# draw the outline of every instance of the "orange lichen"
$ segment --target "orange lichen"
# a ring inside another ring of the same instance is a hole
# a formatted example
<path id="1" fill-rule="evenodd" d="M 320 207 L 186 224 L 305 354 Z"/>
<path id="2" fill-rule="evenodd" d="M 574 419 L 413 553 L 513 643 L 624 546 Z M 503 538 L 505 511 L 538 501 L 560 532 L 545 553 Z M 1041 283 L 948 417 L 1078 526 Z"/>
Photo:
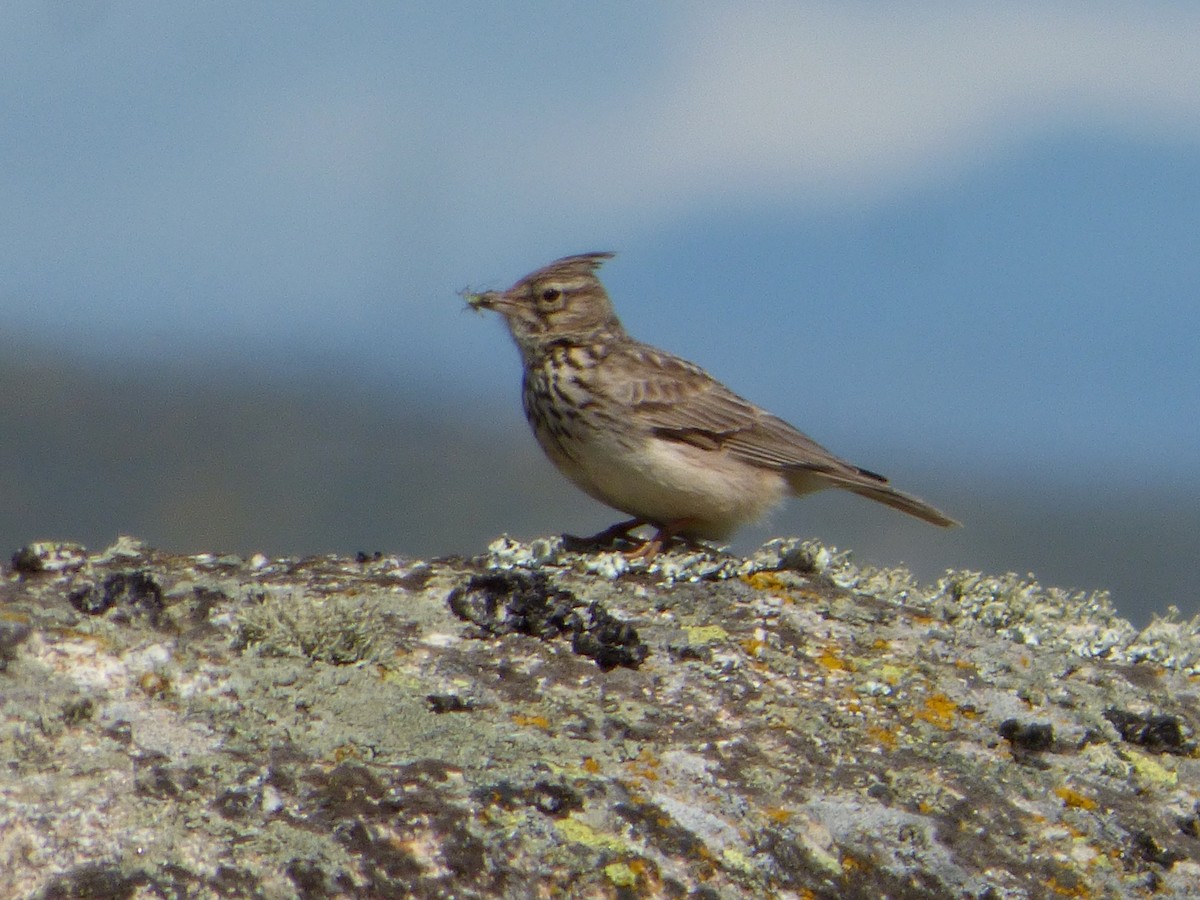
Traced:
<path id="1" fill-rule="evenodd" d="M 626 770 L 632 775 L 648 781 L 656 781 L 660 778 L 657 771 L 662 761 L 648 750 L 644 749 L 637 758 L 624 763 Z"/>
<path id="2" fill-rule="evenodd" d="M 761 571 L 741 576 L 741 580 L 755 589 L 775 591 L 786 595 L 790 588 L 776 573 L 767 571 Z"/>
<path id="3" fill-rule="evenodd" d="M 852 662 L 839 655 L 835 649 L 827 647 L 816 659 L 818 663 L 828 670 L 833 671 L 844 671 L 851 672 L 855 670 Z"/>
<path id="4" fill-rule="evenodd" d="M 944 730 L 948 730 L 953 727 L 955 714 L 960 711 L 958 705 L 944 694 L 939 693 L 928 696 L 925 700 L 923 707 L 914 713 L 914 717 L 928 722 Z"/>
<path id="5" fill-rule="evenodd" d="M 752 657 L 758 657 L 767 645 L 765 641 L 755 638 L 747 638 L 739 641 L 739 644 L 746 653 Z"/>
<path id="6" fill-rule="evenodd" d="M 1044 882 L 1045 886 L 1056 895 L 1065 897 L 1086 898 L 1093 896 L 1092 892 L 1084 884 L 1078 883 L 1071 885 L 1062 884 L 1057 878 L 1051 877 L 1048 881 Z"/>
<path id="7" fill-rule="evenodd" d="M 547 717 L 543 715 L 527 715 L 515 713 L 511 717 L 512 721 L 519 726 L 528 727 L 536 727 L 548 731 L 550 730 L 550 723 Z"/>
<path id="8" fill-rule="evenodd" d="M 891 730 L 876 726 L 870 726 L 866 729 L 868 734 L 886 748 L 890 750 L 895 748 L 897 741 L 897 736 L 895 732 Z"/>
<path id="9" fill-rule="evenodd" d="M 1060 797 L 1067 806 L 1091 811 L 1096 809 L 1098 805 L 1097 801 L 1071 788 L 1064 786 L 1054 788 L 1054 793 Z"/>

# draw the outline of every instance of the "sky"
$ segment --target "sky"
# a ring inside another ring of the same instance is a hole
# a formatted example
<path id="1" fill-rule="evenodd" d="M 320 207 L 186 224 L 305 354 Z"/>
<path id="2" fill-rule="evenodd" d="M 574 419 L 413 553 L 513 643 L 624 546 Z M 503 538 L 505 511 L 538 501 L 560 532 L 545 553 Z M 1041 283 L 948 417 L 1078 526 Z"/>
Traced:
<path id="1" fill-rule="evenodd" d="M 858 463 L 887 471 L 888 458 L 925 477 L 936 471 L 1087 488 L 1169 486 L 1200 501 L 1200 365 L 1196 348 L 1200 331 L 1200 7 L 1187 3 L 751 3 L 177 3 L 16 0 L 0 10 L 0 329 L 83 358 L 183 359 L 216 354 L 283 370 L 313 369 L 381 384 L 428 385 L 433 400 L 519 422 L 516 356 L 499 322 L 464 313 L 460 289 L 500 288 L 563 254 L 615 249 L 602 274 L 625 324 L 636 336 L 685 356 Z"/>

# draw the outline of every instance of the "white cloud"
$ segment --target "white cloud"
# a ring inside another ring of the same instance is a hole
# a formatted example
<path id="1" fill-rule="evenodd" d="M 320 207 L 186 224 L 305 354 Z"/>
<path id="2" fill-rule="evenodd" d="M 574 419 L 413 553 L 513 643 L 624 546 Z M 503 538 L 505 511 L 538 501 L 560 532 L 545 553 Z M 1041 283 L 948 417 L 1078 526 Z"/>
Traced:
<path id="1" fill-rule="evenodd" d="M 796 195 L 810 201 L 877 198 L 990 158 L 1031 135 L 1062 127 L 1113 129 L 1195 139 L 1200 126 L 1200 11 L 1139 4 L 919 4 L 837 5 L 781 3 L 707 7 L 673 39 L 659 77 L 623 109 L 597 121 L 588 113 L 551 131 L 535 166 L 554 183 L 550 193 L 622 214 L 650 203 L 678 203 L 726 190 L 741 196 Z"/>

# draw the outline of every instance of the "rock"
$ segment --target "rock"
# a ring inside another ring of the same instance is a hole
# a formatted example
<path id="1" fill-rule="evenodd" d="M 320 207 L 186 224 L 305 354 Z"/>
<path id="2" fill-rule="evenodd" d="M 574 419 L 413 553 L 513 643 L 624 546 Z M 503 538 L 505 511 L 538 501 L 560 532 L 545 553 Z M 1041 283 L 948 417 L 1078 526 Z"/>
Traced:
<path id="1" fill-rule="evenodd" d="M 666 552 L 649 565 L 614 554 L 570 551 L 561 540 L 497 541 L 478 559 L 408 560 L 380 554 L 296 559 L 166 554 L 125 538 L 104 553 L 45 541 L 18 551 L 0 583 L 0 895 L 7 897 L 153 896 L 373 897 L 682 896 L 910 897 L 1196 896 L 1200 879 L 1200 770 L 1195 737 L 1200 649 L 1196 624 L 1161 618 L 1140 632 L 1114 614 L 1105 596 L 1043 588 L 1030 578 L 955 573 L 922 587 L 903 569 L 858 569 L 844 553 L 806 541 L 774 541 L 745 559 L 697 548 Z"/>

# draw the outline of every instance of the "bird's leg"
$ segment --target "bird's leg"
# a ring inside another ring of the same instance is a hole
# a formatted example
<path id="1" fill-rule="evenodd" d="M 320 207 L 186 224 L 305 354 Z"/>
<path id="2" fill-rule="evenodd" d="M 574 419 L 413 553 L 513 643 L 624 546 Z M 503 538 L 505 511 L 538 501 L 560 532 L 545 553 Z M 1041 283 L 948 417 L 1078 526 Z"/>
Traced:
<path id="1" fill-rule="evenodd" d="M 670 522 L 659 528 L 654 537 L 647 541 L 640 547 L 628 553 L 627 558 L 631 560 L 639 559 L 647 563 L 653 560 L 664 546 L 677 536 L 682 530 L 693 523 L 691 519 L 685 518 Z"/>
<path id="2" fill-rule="evenodd" d="M 571 549 L 581 549 L 613 547 L 619 542 L 633 543 L 636 539 L 630 534 L 633 530 L 648 523 L 642 519 L 635 518 L 617 523 L 590 537 L 581 538 L 564 534 L 564 543 Z"/>

